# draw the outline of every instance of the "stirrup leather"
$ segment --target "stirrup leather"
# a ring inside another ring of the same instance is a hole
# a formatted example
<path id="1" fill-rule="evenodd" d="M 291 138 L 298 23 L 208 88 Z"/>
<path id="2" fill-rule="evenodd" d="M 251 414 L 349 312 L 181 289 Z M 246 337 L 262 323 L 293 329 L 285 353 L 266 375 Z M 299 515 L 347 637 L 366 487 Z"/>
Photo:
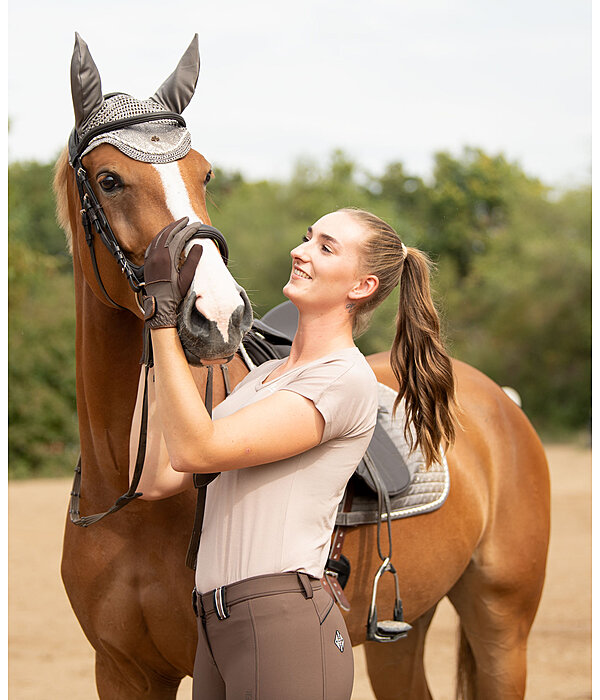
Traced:
<path id="1" fill-rule="evenodd" d="M 368 452 L 364 456 L 364 463 L 376 487 L 378 498 L 377 543 L 378 553 L 382 563 L 374 577 L 372 600 L 367 622 L 367 639 L 371 641 L 384 642 L 393 642 L 407 635 L 411 627 L 404 619 L 398 576 L 396 570 L 391 562 L 392 552 L 391 507 L 389 493 L 379 474 L 377 469 Z M 393 615 L 393 620 L 384 620 L 378 623 L 376 603 L 377 589 L 380 578 L 384 572 L 389 572 L 393 575 L 395 583 L 395 601 Z M 383 553 L 381 538 L 381 524 L 383 519 L 386 523 L 387 536 L 388 542 L 387 553 Z"/>

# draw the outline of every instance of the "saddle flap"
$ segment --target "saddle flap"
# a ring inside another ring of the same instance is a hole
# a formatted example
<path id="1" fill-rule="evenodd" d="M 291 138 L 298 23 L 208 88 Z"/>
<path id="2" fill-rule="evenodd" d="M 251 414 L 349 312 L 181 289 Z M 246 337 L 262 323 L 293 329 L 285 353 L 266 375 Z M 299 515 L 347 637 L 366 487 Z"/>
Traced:
<path id="1" fill-rule="evenodd" d="M 409 486 L 411 477 L 408 467 L 400 451 L 388 434 L 381 421 L 382 411 L 379 411 L 377 421 L 372 439 L 367 450 L 372 462 L 376 467 L 380 477 L 384 484 L 390 497 L 398 495 Z M 372 491 L 376 492 L 377 488 L 363 458 L 357 468 L 356 473 L 369 487 Z"/>
<path id="2" fill-rule="evenodd" d="M 299 317 L 298 310 L 292 302 L 288 300 L 267 311 L 264 315 L 259 323 L 264 324 L 271 333 L 282 336 L 288 340 L 291 345 L 297 330 Z"/>

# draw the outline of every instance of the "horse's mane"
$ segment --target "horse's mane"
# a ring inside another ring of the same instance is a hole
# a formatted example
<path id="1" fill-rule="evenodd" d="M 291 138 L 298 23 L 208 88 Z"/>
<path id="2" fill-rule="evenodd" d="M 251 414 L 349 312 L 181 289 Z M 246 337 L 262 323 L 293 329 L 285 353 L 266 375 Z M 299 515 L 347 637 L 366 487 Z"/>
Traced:
<path id="1" fill-rule="evenodd" d="M 67 180 L 70 174 L 70 166 L 68 160 L 67 148 L 65 147 L 58 158 L 54 168 L 54 175 L 53 186 L 56 202 L 56 217 L 59 225 L 65 233 L 69 250 L 72 255 L 72 234 L 69 215 L 69 205 L 67 193 Z"/>

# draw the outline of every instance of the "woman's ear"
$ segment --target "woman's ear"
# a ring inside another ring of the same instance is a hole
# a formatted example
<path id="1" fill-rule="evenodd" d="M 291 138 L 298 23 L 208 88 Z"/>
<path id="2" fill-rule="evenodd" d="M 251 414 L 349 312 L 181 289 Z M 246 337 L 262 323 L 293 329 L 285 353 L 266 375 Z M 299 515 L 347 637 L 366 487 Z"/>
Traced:
<path id="1" fill-rule="evenodd" d="M 357 301 L 365 299 L 372 295 L 379 287 L 379 280 L 377 276 L 373 275 L 367 275 L 369 276 L 362 277 L 350 291 L 348 294 L 349 298 Z"/>

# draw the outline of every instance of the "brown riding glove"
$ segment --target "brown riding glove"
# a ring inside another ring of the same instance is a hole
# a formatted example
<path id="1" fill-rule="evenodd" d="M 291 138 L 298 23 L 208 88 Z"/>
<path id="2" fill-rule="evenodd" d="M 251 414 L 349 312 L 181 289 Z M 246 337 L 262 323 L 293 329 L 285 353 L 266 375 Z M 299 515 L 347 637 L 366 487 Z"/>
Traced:
<path id="1" fill-rule="evenodd" d="M 193 246 L 185 261 L 180 265 L 181 258 L 186 244 L 192 239 L 198 236 L 198 232 L 204 225 L 199 222 L 188 225 L 188 216 L 168 225 L 155 237 L 146 250 L 144 269 L 144 316 L 147 327 L 151 329 L 171 327 L 176 327 L 178 306 L 190 287 L 195 271 L 203 250 L 201 245 Z"/>

